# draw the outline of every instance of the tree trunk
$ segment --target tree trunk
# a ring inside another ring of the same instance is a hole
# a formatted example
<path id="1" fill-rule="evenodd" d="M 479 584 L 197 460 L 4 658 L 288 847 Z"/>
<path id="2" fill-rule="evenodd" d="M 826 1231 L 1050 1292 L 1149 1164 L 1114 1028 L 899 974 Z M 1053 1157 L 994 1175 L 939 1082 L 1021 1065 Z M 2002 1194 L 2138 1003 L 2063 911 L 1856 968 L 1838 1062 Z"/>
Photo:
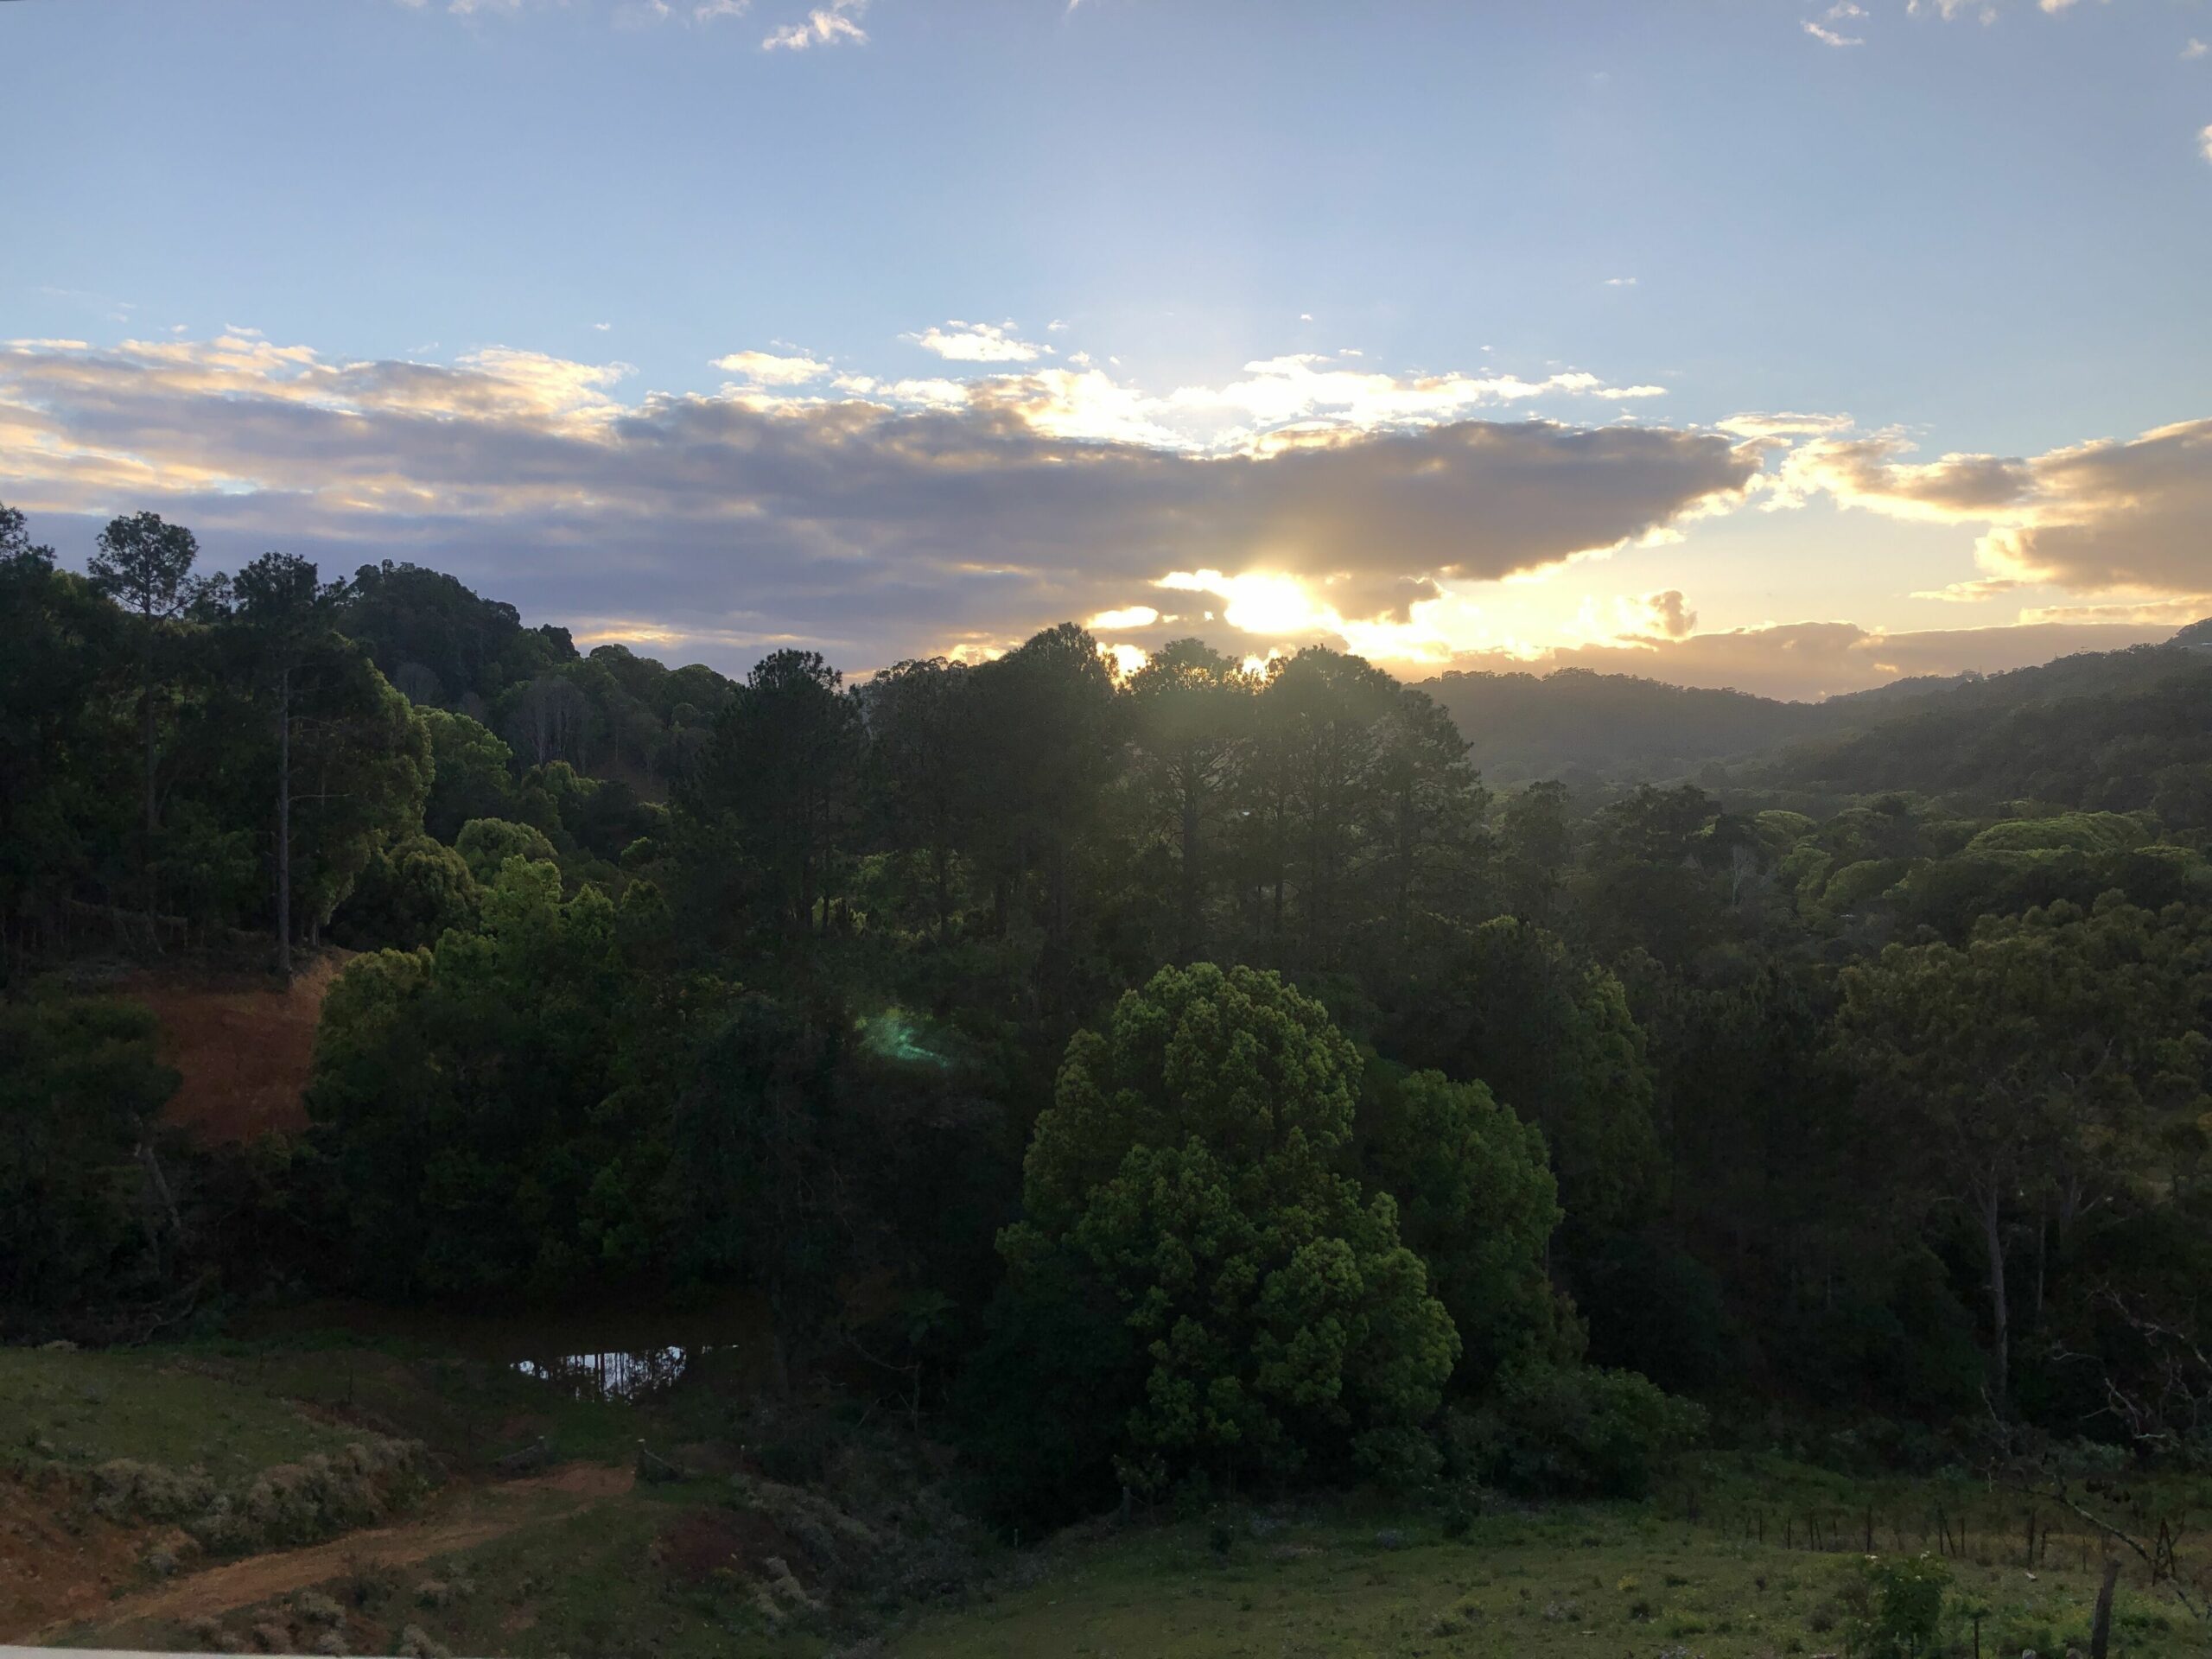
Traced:
<path id="1" fill-rule="evenodd" d="M 1201 947 L 1198 923 L 1198 842 L 1199 813 L 1195 786 L 1186 785 L 1183 791 L 1181 812 L 1181 960 L 1186 964 L 1196 959 Z"/>
<path id="2" fill-rule="evenodd" d="M 1988 1263 L 1992 1321 L 1993 1375 L 1993 1407 L 2000 1421 L 2009 1419 L 2009 1319 L 2005 1279 L 2005 1261 L 2000 1220 L 2001 1193 L 1993 1179 L 1981 1198 L 1982 1217 Z"/>
<path id="3" fill-rule="evenodd" d="M 276 899 L 278 977 L 288 987 L 293 972 L 292 950 L 290 811 L 291 799 L 289 729 L 289 666 L 279 669 L 277 701 L 277 741 L 278 772 L 276 863 Z"/>
<path id="4" fill-rule="evenodd" d="M 142 673 L 141 719 L 143 755 L 143 809 L 144 830 L 149 843 L 157 829 L 156 747 L 151 656 L 149 649 L 144 658 Z"/>

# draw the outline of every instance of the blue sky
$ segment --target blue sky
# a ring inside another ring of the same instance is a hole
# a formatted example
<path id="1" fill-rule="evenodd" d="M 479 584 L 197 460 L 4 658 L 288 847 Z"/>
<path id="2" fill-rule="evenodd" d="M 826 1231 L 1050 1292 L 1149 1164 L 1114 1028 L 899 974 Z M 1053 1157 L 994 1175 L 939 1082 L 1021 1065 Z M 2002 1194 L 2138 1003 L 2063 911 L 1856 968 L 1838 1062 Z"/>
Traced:
<path id="1" fill-rule="evenodd" d="M 732 668 L 785 639 L 819 644 L 855 670 L 929 650 L 991 651 L 1063 614 L 1160 615 L 1103 632 L 1134 652 L 1192 630 L 1255 654 L 1323 637 L 1408 671 L 1570 660 L 1799 695 L 2165 632 L 2212 594 L 2212 51 L 2205 0 L 1884 0 L 1356 6 L 1018 0 L 657 5 L 651 0 L 330 0 L 306 6 L 21 0 L 2 6 L 0 337 L 26 341 L 0 358 L 0 494 L 73 557 L 106 513 L 148 505 L 195 524 L 218 563 L 282 541 L 342 566 L 386 555 L 442 563 L 537 614 Z"/>

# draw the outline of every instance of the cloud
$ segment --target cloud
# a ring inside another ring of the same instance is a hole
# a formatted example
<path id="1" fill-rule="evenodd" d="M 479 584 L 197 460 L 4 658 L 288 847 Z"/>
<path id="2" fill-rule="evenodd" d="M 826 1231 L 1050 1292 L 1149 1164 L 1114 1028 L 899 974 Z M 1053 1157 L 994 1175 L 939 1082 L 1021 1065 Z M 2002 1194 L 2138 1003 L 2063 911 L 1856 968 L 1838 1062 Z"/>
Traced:
<path id="1" fill-rule="evenodd" d="M 74 546 L 110 513 L 144 507 L 194 524 L 216 565 L 282 545 L 337 568 L 385 556 L 433 563 L 541 617 L 652 625 L 735 667 L 745 640 L 804 639 L 857 669 L 960 643 L 988 650 L 1062 618 L 1126 609 L 1178 574 L 1224 573 L 1217 613 L 1314 627 L 1380 655 L 1444 654 L 1420 620 L 1446 583 L 1534 571 L 1642 541 L 1688 515 L 1741 500 L 1759 463 L 1724 436 L 1707 432 L 1453 417 L 1365 429 L 1345 420 L 1231 449 L 1174 433 L 1151 440 L 1084 436 L 1064 425 L 1135 391 L 1107 382 L 1070 404 L 1065 370 L 938 384 L 934 401 L 861 377 L 702 394 L 616 392 L 631 371 L 501 347 L 448 365 L 336 359 L 236 331 L 212 340 L 0 346 L 0 500 L 70 520 L 46 538 Z M 1251 646 L 1274 643 L 1237 622 L 1217 623 Z"/>
<path id="2" fill-rule="evenodd" d="M 693 10 L 694 22 L 704 24 L 719 19 L 738 17 L 746 14 L 750 10 L 750 0 L 702 0 Z"/>
<path id="3" fill-rule="evenodd" d="M 1605 280 L 1604 285 L 1618 288 L 1637 286 L 1639 279 L 1633 276 L 1611 277 Z"/>
<path id="4" fill-rule="evenodd" d="M 2183 60 L 2195 60 L 2205 57 L 2212 49 L 2205 41 L 2196 38 L 2191 38 L 2187 41 L 2179 55 Z"/>
<path id="5" fill-rule="evenodd" d="M 831 365 L 805 354 L 781 354 L 749 349 L 713 359 L 712 366 L 764 385 L 791 386 L 811 382 L 830 373 Z"/>
<path id="6" fill-rule="evenodd" d="M 1719 429 L 1745 438 L 1825 435 L 1848 429 L 1854 424 L 1849 415 L 1745 412 L 1729 416 L 1716 423 Z"/>
<path id="7" fill-rule="evenodd" d="M 972 324 L 953 319 L 941 327 L 933 327 L 921 334 L 901 336 L 950 361 L 987 363 L 1030 362 L 1043 355 L 1044 348 L 1021 340 L 1010 332 L 1012 325 Z"/>
<path id="8" fill-rule="evenodd" d="M 1980 602 L 2016 590 L 2024 585 L 2014 578 L 1997 577 L 1953 582 L 1939 589 L 1918 591 L 1910 594 L 1913 599 L 1956 603 Z"/>
<path id="9" fill-rule="evenodd" d="M 1640 602 L 1648 613 L 1650 626 L 1647 632 L 1670 639 L 1680 639 L 1689 636 L 1694 630 L 1698 619 L 1695 612 L 1688 609 L 1683 594 L 1678 590 L 1668 591 L 1645 595 Z"/>
<path id="10" fill-rule="evenodd" d="M 830 4 L 810 10 L 804 21 L 782 26 L 772 30 L 762 40 L 763 51 L 785 50 L 798 51 L 846 43 L 864 46 L 870 37 L 856 20 L 865 10 L 868 0 L 830 0 Z"/>
<path id="11" fill-rule="evenodd" d="M 1983 569 L 1993 578 L 2054 584 L 2088 593 L 2130 588 L 2163 594 L 2190 594 L 2212 588 L 2212 427 L 2208 418 L 2162 427 L 2130 440 L 2100 440 L 2024 459 L 1955 453 L 1927 464 L 1903 461 L 1910 443 L 1897 433 L 1808 442 L 1785 458 L 1780 472 L 1785 488 L 1827 490 L 1842 505 L 1924 522 L 1986 525 L 1975 550 Z"/>
<path id="12" fill-rule="evenodd" d="M 1817 19 L 1803 19 L 1801 25 L 1805 32 L 1830 48 L 1851 48 L 1865 45 L 1864 37 L 1846 36 L 1838 26 L 1866 19 L 1867 12 L 1852 0 L 1838 0 Z"/>
<path id="13" fill-rule="evenodd" d="M 1114 631 L 1150 628 L 1161 620 L 1161 613 L 1154 607 L 1137 605 L 1103 611 L 1090 618 L 1086 626 L 1093 630 L 1109 630 Z"/>
<path id="14" fill-rule="evenodd" d="M 2174 598 L 2096 605 L 2058 606 L 2023 609 L 2018 619 L 2024 624 L 2115 623 L 2167 629 L 2177 628 L 2212 615 L 2212 594 L 2200 594 Z"/>
<path id="15" fill-rule="evenodd" d="M 2208 162 L 2212 162 L 2212 124 L 2208 124 L 2197 135 L 2198 145 L 2200 152 Z"/>
<path id="16" fill-rule="evenodd" d="M 1971 16 L 1985 26 L 1995 23 L 1998 8 L 1987 0 L 1909 0 L 1908 12 L 1916 16 L 1933 11 L 1947 23 L 1962 16 Z"/>

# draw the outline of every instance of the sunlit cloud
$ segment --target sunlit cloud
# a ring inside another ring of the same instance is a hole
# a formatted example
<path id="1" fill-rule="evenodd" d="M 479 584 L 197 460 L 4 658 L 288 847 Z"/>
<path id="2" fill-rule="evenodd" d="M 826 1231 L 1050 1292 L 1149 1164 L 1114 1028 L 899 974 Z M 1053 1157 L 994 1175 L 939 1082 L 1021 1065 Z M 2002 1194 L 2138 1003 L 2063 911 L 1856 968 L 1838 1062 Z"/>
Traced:
<path id="1" fill-rule="evenodd" d="M 984 363 L 1030 362 L 1044 354 L 1044 348 L 1021 340 L 1009 332 L 1011 326 L 963 322 L 955 320 L 918 334 L 905 336 L 925 349 L 950 361 Z"/>
<path id="2" fill-rule="evenodd" d="M 821 378 L 830 372 L 830 365 L 802 353 L 783 354 L 750 349 L 713 359 L 712 366 L 760 385 L 779 386 L 797 385 Z"/>
<path id="3" fill-rule="evenodd" d="M 342 569 L 357 560 L 398 556 L 432 563 L 541 615 L 646 624 L 732 655 L 757 636 L 828 642 L 856 670 L 954 642 L 995 649 L 1061 617 L 1094 617 L 1109 633 L 1179 624 L 1257 655 L 1289 639 L 1325 639 L 1399 663 L 1439 662 L 1465 640 L 1452 589 L 1648 543 L 1675 522 L 1746 499 L 1760 463 L 1723 434 L 1464 417 L 1452 401 L 1344 405 L 1285 430 L 1228 442 L 1205 422 L 1168 426 L 1179 406 L 1092 372 L 1052 370 L 925 382 L 822 372 L 822 360 L 789 348 L 717 359 L 734 381 L 713 395 L 623 391 L 629 369 L 493 347 L 451 363 L 337 360 L 239 328 L 213 338 L 0 346 L 0 499 L 67 521 L 50 538 L 67 547 L 111 512 L 147 507 L 194 524 L 215 562 L 283 545 Z M 1217 587 L 1188 608 L 1133 601 L 1176 574 Z"/>
<path id="4" fill-rule="evenodd" d="M 1953 582 L 1939 589 L 1916 591 L 1910 595 L 1913 599 L 1955 603 L 1978 603 L 2016 591 L 2024 584 L 2013 578 L 1994 577 Z"/>
<path id="5" fill-rule="evenodd" d="M 1114 631 L 1151 627 L 1161 620 L 1161 613 L 1153 607 L 1136 605 L 1103 611 L 1090 618 L 1086 626 L 1095 631 Z"/>
<path id="6" fill-rule="evenodd" d="M 1986 575 L 2015 582 L 2050 583 L 2088 592 L 2133 588 L 2167 593 L 2196 593 L 2212 585 L 2212 549 L 2204 531 L 2212 519 L 2212 418 L 2162 427 L 2130 440 L 2100 440 L 2024 459 L 1955 453 L 1927 463 L 1904 461 L 1910 442 L 1894 432 L 1859 438 L 1814 440 L 1792 452 L 1780 467 L 1783 480 L 1803 490 L 1825 490 L 1842 504 L 1918 522 L 1987 526 L 1976 543 L 1976 556 Z"/>

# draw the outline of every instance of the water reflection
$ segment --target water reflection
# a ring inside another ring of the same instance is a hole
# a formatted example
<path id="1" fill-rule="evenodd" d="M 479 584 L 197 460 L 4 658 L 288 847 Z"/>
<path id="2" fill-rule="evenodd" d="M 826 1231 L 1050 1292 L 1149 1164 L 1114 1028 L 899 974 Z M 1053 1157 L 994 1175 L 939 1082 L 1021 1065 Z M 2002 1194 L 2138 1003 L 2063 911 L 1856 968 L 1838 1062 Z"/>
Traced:
<path id="1" fill-rule="evenodd" d="M 682 1379 L 697 1360 L 715 1351 L 712 1348 L 671 1346 L 642 1350 L 570 1354 L 547 1359 L 514 1361 L 516 1371 L 547 1382 L 581 1400 L 635 1401 L 666 1391 Z"/>

